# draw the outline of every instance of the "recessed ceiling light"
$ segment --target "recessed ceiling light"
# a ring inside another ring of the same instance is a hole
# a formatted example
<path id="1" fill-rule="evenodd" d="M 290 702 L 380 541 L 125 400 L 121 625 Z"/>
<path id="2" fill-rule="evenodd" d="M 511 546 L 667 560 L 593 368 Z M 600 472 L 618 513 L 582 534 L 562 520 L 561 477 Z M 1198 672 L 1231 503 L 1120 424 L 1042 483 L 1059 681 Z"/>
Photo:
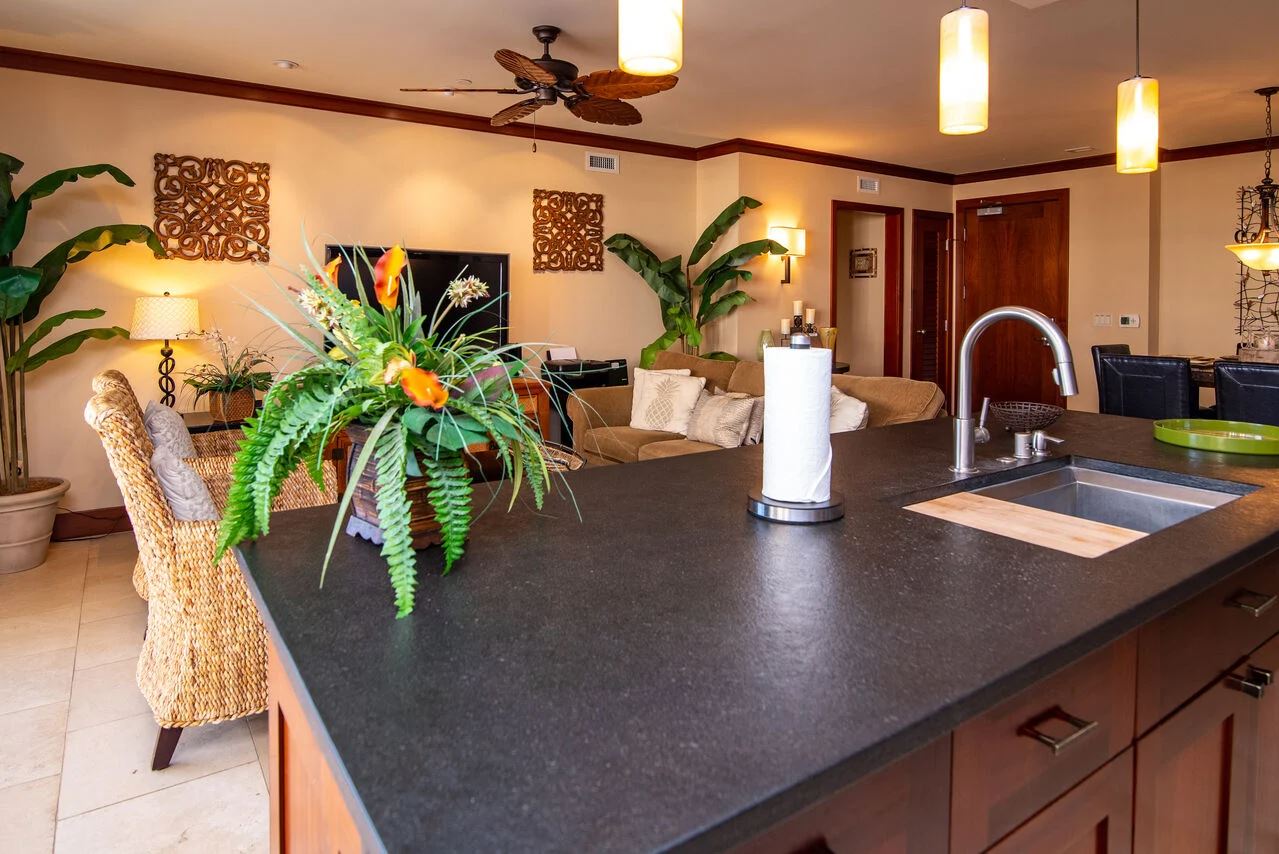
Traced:
<path id="1" fill-rule="evenodd" d="M 1065 152 L 1071 154 L 1081 154 L 1096 151 L 1096 147 L 1089 145 L 1085 145 L 1083 146 L 1078 146 L 1065 149 Z"/>
<path id="2" fill-rule="evenodd" d="M 300 66 L 298 62 L 286 59 L 276 59 L 272 64 L 276 67 L 283 70 L 294 70 L 299 68 Z"/>

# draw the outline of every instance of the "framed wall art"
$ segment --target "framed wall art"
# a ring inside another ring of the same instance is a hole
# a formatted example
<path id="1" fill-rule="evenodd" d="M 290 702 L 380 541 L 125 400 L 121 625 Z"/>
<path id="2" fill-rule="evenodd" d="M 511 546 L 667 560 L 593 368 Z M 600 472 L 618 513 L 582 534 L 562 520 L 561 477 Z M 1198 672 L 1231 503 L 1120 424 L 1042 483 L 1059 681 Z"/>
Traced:
<path id="1" fill-rule="evenodd" d="M 170 259 L 196 260 L 269 262 L 269 231 L 270 167 L 267 163 L 156 153 L 155 158 L 155 228 Z"/>
<path id="2" fill-rule="evenodd" d="M 850 250 L 849 278 L 873 278 L 877 276 L 877 249 L 873 248 L 863 248 Z"/>

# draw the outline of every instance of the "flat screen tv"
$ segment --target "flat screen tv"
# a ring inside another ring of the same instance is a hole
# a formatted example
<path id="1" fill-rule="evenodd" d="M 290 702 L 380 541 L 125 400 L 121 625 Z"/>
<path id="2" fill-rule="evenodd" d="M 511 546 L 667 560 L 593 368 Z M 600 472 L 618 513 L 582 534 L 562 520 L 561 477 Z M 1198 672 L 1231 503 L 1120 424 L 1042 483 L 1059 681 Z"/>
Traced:
<path id="1" fill-rule="evenodd" d="M 458 332 L 478 334 L 494 328 L 499 330 L 491 336 L 501 346 L 508 344 L 509 306 L 509 255 L 498 254 L 407 249 L 406 253 L 413 286 L 420 296 L 423 312 L 430 315 L 451 281 L 462 275 L 475 275 L 489 285 L 489 297 L 464 309 L 454 309 L 445 322 L 446 328 L 459 321 Z M 342 292 L 352 298 L 359 298 L 351 264 L 344 262 L 339 268 L 337 285 Z M 327 245 L 325 262 L 343 254 L 354 262 L 357 257 L 355 246 Z M 372 265 L 386 251 L 379 247 L 361 247 Z M 368 293 L 369 299 L 373 299 L 371 273 L 361 268 L 361 278 Z"/>

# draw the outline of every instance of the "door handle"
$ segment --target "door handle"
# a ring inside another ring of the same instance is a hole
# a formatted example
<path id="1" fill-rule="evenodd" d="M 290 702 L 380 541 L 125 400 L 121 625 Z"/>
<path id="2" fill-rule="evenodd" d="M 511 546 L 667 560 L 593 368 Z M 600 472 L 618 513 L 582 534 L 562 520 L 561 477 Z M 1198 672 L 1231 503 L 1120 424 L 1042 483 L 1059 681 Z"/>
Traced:
<path id="1" fill-rule="evenodd" d="M 1069 714 L 1058 706 L 1048 712 L 1022 725 L 1017 731 L 1019 735 L 1030 737 L 1052 749 L 1053 754 L 1056 755 L 1100 726 L 1098 721 L 1089 721 Z M 1069 735 L 1059 738 L 1050 735 L 1038 729 L 1038 725 L 1053 719 L 1064 721 L 1075 729 Z"/>
<path id="2" fill-rule="evenodd" d="M 915 332 L 917 334 L 923 335 L 927 333 L 927 329 L 916 329 Z"/>

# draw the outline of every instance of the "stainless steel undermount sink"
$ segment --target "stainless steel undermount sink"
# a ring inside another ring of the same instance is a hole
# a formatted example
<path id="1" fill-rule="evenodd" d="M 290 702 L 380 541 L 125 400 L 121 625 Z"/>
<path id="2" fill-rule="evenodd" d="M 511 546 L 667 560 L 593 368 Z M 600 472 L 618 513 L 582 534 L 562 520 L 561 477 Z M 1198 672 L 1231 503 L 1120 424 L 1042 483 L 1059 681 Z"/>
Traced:
<path id="1" fill-rule="evenodd" d="M 1237 499 L 1241 495 L 1236 492 L 1176 484 L 1153 479 L 1092 469 L 1072 464 L 993 485 L 972 490 L 973 494 L 1147 533 L 1157 532 Z"/>

